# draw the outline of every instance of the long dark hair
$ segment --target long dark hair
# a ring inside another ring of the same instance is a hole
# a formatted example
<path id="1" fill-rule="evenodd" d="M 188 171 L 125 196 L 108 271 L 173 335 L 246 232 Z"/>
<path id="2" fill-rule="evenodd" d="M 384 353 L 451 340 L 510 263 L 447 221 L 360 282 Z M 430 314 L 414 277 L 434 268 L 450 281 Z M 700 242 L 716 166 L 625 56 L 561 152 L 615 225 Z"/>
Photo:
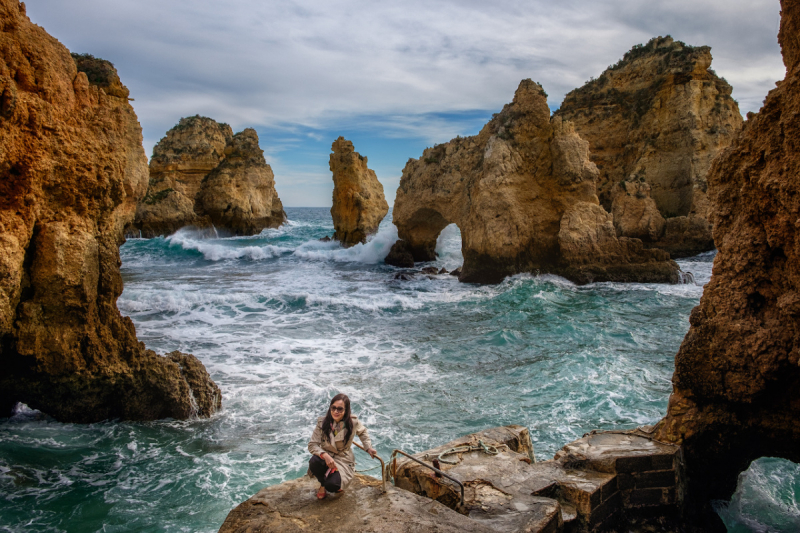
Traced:
<path id="1" fill-rule="evenodd" d="M 322 425 L 322 433 L 327 437 L 331 433 L 334 421 L 331 411 L 331 406 L 337 401 L 342 400 L 345 405 L 345 411 L 343 419 L 346 429 L 345 442 L 349 442 L 350 437 L 353 431 L 353 423 L 351 419 L 351 413 L 350 400 L 348 396 L 342 393 L 340 393 L 333 397 L 330 402 L 328 410 Z"/>

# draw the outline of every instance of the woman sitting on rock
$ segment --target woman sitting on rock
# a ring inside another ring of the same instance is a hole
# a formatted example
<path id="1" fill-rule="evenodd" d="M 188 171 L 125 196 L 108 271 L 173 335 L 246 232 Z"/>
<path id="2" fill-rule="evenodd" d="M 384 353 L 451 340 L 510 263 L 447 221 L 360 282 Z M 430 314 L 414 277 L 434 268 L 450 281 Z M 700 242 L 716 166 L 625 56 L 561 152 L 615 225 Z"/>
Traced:
<path id="1" fill-rule="evenodd" d="M 351 412 L 349 396 L 338 393 L 331 401 L 326 416 L 319 418 L 308 445 L 312 457 L 309 462 L 309 475 L 315 477 L 321 485 L 316 494 L 318 499 L 326 498 L 327 492 L 342 492 L 352 479 L 355 472 L 355 458 L 351 448 L 357 434 L 370 456 L 374 458 L 378 453 L 372 448 L 367 429 Z"/>

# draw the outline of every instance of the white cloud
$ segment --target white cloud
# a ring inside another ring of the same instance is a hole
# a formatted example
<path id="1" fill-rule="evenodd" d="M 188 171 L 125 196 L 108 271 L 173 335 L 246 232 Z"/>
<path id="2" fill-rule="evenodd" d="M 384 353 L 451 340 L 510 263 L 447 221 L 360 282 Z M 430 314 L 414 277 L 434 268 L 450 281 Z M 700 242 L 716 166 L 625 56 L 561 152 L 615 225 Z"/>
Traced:
<path id="1" fill-rule="evenodd" d="M 231 124 L 236 132 L 246 127 L 331 130 L 341 123 L 363 121 L 366 128 L 383 129 L 386 137 L 414 136 L 435 142 L 447 141 L 464 127 L 436 114 L 499 109 L 510 100 L 520 80 L 529 77 L 543 84 L 556 108 L 565 94 L 617 61 L 631 46 L 668 33 L 692 45 L 710 44 L 715 59 L 712 67 L 732 84 L 743 111 L 757 110 L 767 92 L 785 74 L 776 40 L 779 0 L 673 0 L 666 2 L 631 0 L 497 1 L 457 0 L 355 1 L 151 0 L 27 0 L 29 17 L 76 52 L 87 52 L 113 61 L 133 95 L 148 149 L 182 116 L 202 114 Z"/>

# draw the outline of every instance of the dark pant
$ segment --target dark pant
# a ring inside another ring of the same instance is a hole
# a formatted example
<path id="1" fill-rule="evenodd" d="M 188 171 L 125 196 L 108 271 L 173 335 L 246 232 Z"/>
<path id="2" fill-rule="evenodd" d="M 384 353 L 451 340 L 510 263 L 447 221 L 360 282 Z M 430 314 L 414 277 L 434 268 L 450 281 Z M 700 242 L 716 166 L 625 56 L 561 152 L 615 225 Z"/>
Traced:
<path id="1" fill-rule="evenodd" d="M 341 486 L 341 477 L 338 470 L 335 472 L 325 477 L 325 475 L 328 469 L 326 462 L 321 458 L 313 454 L 309 462 L 309 468 L 313 475 L 328 492 L 336 492 L 340 490 Z"/>

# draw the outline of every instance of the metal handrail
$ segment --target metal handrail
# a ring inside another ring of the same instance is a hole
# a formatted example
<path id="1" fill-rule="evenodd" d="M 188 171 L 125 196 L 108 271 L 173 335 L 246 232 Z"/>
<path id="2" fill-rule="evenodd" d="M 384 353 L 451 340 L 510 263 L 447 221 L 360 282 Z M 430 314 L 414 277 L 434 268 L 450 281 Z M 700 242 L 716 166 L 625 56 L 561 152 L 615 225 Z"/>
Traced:
<path id="1" fill-rule="evenodd" d="M 379 460 L 381 464 L 382 482 L 382 492 L 385 493 L 386 491 L 386 474 L 387 476 L 384 460 L 376 453 L 375 458 Z M 362 450 L 368 453 L 366 449 L 362 446 L 355 442 L 352 443 Z"/>
<path id="2" fill-rule="evenodd" d="M 427 464 L 409 454 L 398 449 L 394 449 L 392 453 L 390 461 L 393 462 L 393 475 L 395 486 L 396 484 L 396 456 L 398 453 L 418 463 L 423 466 L 432 470 L 438 474 L 447 478 L 459 485 L 461 498 L 460 504 L 463 509 L 465 502 L 464 489 L 464 485 L 458 480 L 435 467 Z"/>

